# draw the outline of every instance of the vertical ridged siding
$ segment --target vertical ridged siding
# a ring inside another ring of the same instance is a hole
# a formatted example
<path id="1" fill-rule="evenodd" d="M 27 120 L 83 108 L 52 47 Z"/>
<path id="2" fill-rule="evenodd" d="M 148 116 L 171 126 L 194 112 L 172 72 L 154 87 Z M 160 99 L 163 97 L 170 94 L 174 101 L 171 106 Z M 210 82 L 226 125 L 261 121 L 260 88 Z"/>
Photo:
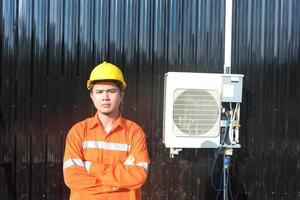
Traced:
<path id="1" fill-rule="evenodd" d="M 163 74 L 170 71 L 209 72 L 223 73 L 225 0 L 215 0 L 87 0 L 0 0 L 0 42 L 1 80 L 0 95 L 0 195 L 1 199 L 68 199 L 69 192 L 62 180 L 62 159 L 66 134 L 72 125 L 95 112 L 86 89 L 86 81 L 92 68 L 101 61 L 106 60 L 116 64 L 123 70 L 128 87 L 126 91 L 123 115 L 139 123 L 146 132 L 151 164 L 148 180 L 143 189 L 144 199 L 215 199 L 208 179 L 214 150 L 202 149 L 186 149 L 173 159 L 169 159 L 169 151 L 162 143 Z M 300 96 L 300 0 L 233 0 L 233 23 L 232 72 L 245 74 L 242 109 L 242 126 L 240 136 L 243 149 L 235 150 L 232 162 L 232 189 L 235 194 L 244 190 L 249 199 L 261 200 L 270 199 L 300 199 L 299 126 Z"/>
<path id="2" fill-rule="evenodd" d="M 241 179 L 251 199 L 296 199 L 300 198 L 299 165 L 299 100 L 299 88 L 300 84 L 299 80 L 300 70 L 300 2 L 293 0 L 284 1 L 276 0 L 262 0 L 260 1 L 236 1 L 234 8 L 235 12 L 234 16 L 234 43 L 233 64 L 238 72 L 245 74 L 244 102 L 243 103 L 243 121 L 241 137 L 245 134 L 245 147 L 243 156 L 238 159 L 245 163 L 240 166 Z"/>

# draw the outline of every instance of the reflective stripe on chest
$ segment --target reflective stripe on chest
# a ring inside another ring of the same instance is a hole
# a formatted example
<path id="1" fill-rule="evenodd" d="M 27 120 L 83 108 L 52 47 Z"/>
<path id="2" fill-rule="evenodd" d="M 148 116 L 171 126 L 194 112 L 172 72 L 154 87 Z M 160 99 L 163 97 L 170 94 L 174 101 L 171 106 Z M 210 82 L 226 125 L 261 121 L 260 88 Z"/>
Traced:
<path id="1" fill-rule="evenodd" d="M 101 149 L 105 150 L 120 151 L 124 151 L 129 152 L 130 150 L 130 145 L 121 143 L 115 143 L 100 141 L 84 141 L 82 145 L 83 149 Z"/>

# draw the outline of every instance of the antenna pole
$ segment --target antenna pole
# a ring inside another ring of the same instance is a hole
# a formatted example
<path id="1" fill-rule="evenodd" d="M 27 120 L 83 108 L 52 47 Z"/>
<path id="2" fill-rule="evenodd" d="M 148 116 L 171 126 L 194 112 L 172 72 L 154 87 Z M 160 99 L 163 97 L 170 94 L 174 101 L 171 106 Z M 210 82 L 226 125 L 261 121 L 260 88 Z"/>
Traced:
<path id="1" fill-rule="evenodd" d="M 232 0 L 226 0 L 225 19 L 225 37 L 224 56 L 224 74 L 230 74 L 231 72 L 231 52 L 232 34 Z"/>
<path id="2" fill-rule="evenodd" d="M 232 0 L 226 0 L 225 17 L 225 36 L 224 57 L 224 74 L 231 74 L 231 56 L 232 36 L 232 4 L 233 4 Z M 230 178 L 229 174 L 230 162 L 230 157 L 233 153 L 233 148 L 229 147 L 226 147 L 222 146 L 223 158 L 223 200 L 227 200 L 228 198 L 228 183 L 230 183 L 229 178 Z M 228 126 L 232 127 L 232 123 Z"/>

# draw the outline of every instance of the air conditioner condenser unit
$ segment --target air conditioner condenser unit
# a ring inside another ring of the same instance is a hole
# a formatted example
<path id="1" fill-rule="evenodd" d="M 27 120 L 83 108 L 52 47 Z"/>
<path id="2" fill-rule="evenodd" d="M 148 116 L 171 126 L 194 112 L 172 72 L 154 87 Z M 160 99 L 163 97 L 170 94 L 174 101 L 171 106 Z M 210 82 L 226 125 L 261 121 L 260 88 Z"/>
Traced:
<path id="1" fill-rule="evenodd" d="M 169 72 L 165 74 L 164 97 L 164 109 L 163 132 L 163 141 L 166 147 L 171 148 L 219 148 L 220 142 L 221 107 L 223 102 L 237 102 L 241 101 L 241 95 L 242 79 L 243 75 L 233 74 L 198 73 L 176 72 Z"/>

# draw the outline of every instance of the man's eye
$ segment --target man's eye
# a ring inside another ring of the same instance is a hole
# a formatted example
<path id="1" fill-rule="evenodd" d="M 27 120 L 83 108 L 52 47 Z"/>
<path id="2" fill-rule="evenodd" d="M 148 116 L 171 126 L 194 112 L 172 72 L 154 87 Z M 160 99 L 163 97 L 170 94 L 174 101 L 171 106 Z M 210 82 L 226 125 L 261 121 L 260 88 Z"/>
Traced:
<path id="1" fill-rule="evenodd" d="M 118 90 L 114 89 L 112 89 L 107 91 L 110 93 L 114 93 Z"/>

